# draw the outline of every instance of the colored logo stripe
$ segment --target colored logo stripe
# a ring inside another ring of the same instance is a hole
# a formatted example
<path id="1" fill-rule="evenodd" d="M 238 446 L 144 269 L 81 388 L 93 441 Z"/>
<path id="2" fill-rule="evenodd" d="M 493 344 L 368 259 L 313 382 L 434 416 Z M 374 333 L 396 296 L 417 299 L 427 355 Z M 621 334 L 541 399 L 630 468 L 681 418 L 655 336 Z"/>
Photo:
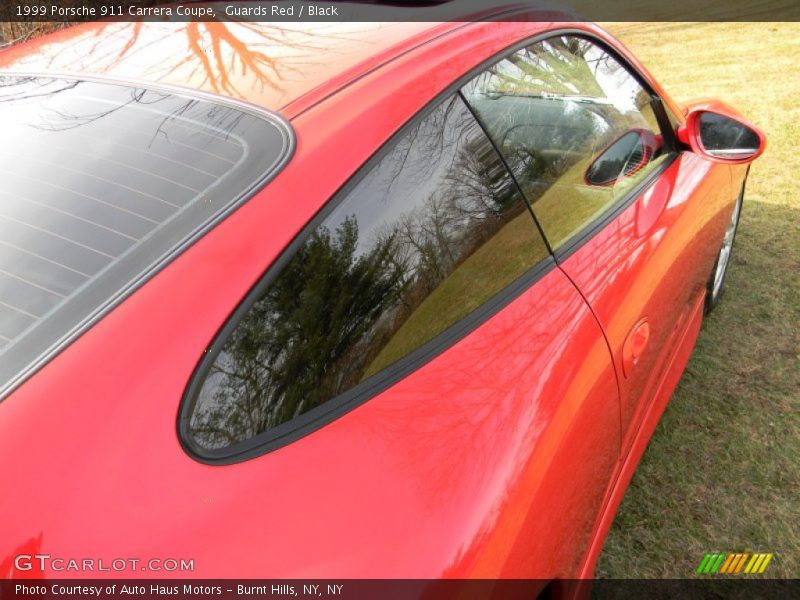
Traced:
<path id="1" fill-rule="evenodd" d="M 726 556 L 725 554 L 719 553 L 715 553 L 713 554 L 706 554 L 703 560 L 697 570 L 697 573 L 716 573 Z"/>
<path id="2" fill-rule="evenodd" d="M 738 560 L 739 554 L 729 554 L 723 564 L 720 570 L 720 573 L 728 573 L 731 566 L 736 560 Z"/>
<path id="3" fill-rule="evenodd" d="M 774 556 L 772 553 L 757 553 L 753 554 L 745 553 L 706 553 L 696 571 L 699 574 L 738 574 L 742 573 L 749 574 L 760 574 L 765 572 L 767 566 Z"/>
<path id="4" fill-rule="evenodd" d="M 728 574 L 738 573 L 744 565 L 744 561 L 749 557 L 749 554 L 740 553 L 736 554 L 730 554 L 719 573 Z"/>
<path id="5" fill-rule="evenodd" d="M 745 569 L 745 573 L 763 573 L 769 563 L 773 557 L 773 554 L 759 554 L 753 555 L 751 562 Z"/>

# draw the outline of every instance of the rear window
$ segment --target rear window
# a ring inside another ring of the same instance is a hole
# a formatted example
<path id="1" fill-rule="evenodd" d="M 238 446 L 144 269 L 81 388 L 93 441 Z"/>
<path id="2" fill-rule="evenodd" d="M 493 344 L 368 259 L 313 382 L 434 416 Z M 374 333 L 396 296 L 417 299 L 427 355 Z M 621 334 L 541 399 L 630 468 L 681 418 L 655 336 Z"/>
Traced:
<path id="1" fill-rule="evenodd" d="M 0 395 L 4 395 L 19 380 L 237 205 L 278 171 L 291 154 L 293 139 L 289 126 L 271 114 L 243 106 L 156 89 L 147 89 L 103 82 L 0 75 L 0 369 Z"/>

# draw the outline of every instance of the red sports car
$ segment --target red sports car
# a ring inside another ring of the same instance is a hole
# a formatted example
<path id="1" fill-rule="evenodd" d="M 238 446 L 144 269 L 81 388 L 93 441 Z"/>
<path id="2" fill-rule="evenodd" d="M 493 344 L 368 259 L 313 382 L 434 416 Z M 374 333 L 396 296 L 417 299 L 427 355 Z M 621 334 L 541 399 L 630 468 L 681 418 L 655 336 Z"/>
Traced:
<path id="1" fill-rule="evenodd" d="M 593 24 L 542 22 L 523 9 L 500 22 L 394 23 L 96 23 L 79 26 L 0 52 L 0 468 L 6 485 L 0 497 L 0 577 L 188 576 L 207 578 L 589 578 L 621 496 L 692 351 L 704 313 L 720 300 L 740 212 L 748 165 L 766 146 L 760 131 L 719 100 L 678 106 L 619 42 Z"/>

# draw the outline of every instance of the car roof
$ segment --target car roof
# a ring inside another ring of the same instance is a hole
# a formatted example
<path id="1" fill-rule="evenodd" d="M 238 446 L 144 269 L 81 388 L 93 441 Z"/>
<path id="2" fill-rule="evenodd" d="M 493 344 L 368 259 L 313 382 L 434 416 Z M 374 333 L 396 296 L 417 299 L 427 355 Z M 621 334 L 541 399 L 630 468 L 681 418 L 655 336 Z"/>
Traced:
<path id="1" fill-rule="evenodd" d="M 150 22 L 106 22 L 78 25 L 0 52 L 0 70 L 36 74 L 64 74 L 107 78 L 124 81 L 186 87 L 249 102 L 291 116 L 290 104 L 309 94 L 323 97 L 388 61 L 434 38 L 465 25 L 461 23 L 388 22 L 374 23 Z"/>

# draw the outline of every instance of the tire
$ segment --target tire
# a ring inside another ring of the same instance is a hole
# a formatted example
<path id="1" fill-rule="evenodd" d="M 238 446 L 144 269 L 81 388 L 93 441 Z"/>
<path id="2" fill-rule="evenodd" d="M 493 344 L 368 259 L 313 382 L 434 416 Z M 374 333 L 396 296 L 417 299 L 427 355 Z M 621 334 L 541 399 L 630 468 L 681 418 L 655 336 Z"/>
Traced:
<path id="1" fill-rule="evenodd" d="M 726 277 L 730 263 L 734 241 L 740 218 L 743 201 L 744 190 L 743 186 L 734 206 L 719 252 L 707 284 L 707 292 L 705 302 L 705 314 L 710 312 L 720 303 L 724 290 Z"/>

